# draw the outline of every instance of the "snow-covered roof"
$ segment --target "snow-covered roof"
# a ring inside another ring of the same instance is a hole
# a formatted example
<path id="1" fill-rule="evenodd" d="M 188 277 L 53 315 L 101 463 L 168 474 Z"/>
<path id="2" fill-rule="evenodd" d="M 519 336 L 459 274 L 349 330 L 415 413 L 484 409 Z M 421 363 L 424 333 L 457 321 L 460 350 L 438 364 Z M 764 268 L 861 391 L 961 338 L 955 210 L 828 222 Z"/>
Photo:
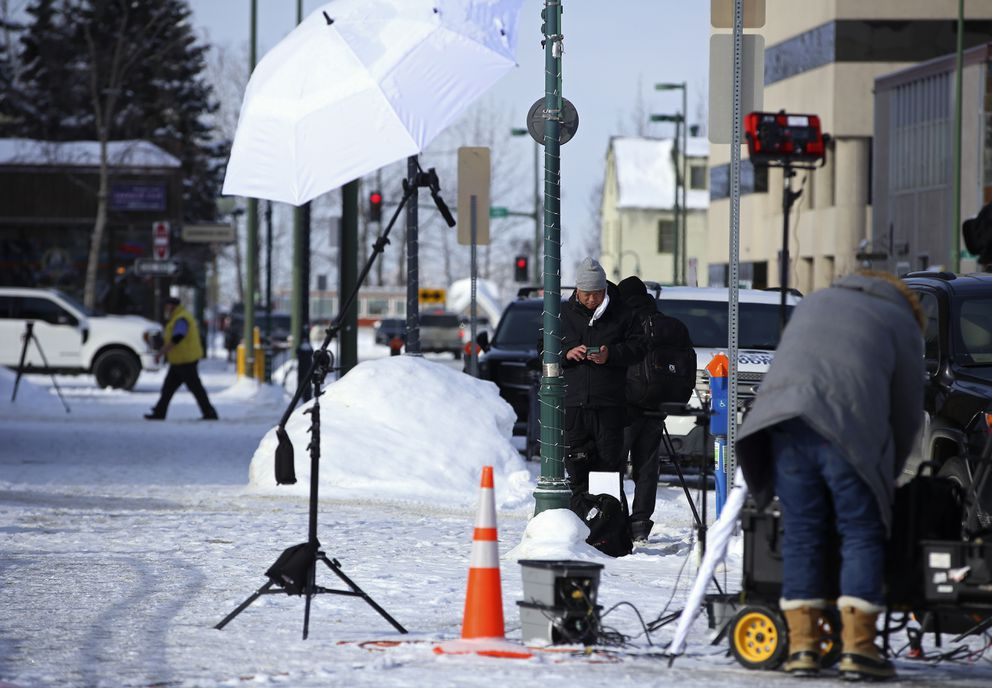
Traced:
<path id="1" fill-rule="evenodd" d="M 100 153 L 98 141 L 81 141 L 57 142 L 18 138 L 0 139 L 0 165 L 47 166 L 51 165 L 85 167 L 95 167 L 99 165 Z M 180 168 L 182 163 L 177 158 L 151 143 L 143 140 L 126 140 L 108 142 L 108 160 L 112 166 L 126 167 Z"/>
<path id="2" fill-rule="evenodd" d="M 672 161 L 673 139 L 657 139 L 618 137 L 611 140 L 616 169 L 618 189 L 617 208 L 638 208 L 673 209 L 676 179 Z M 686 204 L 691 209 L 706 209 L 709 204 L 709 191 L 688 189 L 686 193 Z M 709 145 L 705 138 L 689 137 L 686 144 L 690 157 L 707 157 Z"/>

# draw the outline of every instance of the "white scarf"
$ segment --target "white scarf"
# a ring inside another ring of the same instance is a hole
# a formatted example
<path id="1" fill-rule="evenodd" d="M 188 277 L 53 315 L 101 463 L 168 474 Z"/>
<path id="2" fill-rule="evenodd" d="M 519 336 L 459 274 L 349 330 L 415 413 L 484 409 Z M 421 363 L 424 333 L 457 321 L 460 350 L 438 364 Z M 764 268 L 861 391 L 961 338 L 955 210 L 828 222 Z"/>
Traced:
<path id="1" fill-rule="evenodd" d="M 609 304 L 609 296 L 610 295 L 606 294 L 602 303 L 597 307 L 592 316 L 589 322 L 590 327 L 594 325 L 594 322 L 602 316 Z"/>

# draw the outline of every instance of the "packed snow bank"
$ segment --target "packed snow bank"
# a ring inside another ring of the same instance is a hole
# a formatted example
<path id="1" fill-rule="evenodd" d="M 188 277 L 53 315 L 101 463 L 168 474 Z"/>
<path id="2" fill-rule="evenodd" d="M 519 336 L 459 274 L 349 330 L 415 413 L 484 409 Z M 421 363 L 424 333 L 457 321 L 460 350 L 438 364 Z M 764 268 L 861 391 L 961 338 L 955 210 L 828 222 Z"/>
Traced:
<path id="1" fill-rule="evenodd" d="M 505 555 L 505 559 L 514 560 L 528 559 L 551 560 L 608 560 L 612 559 L 586 543 L 590 530 L 575 513 L 568 509 L 549 509 L 538 514 L 528 522 L 520 544 Z"/>
<path id="2" fill-rule="evenodd" d="M 471 506 L 478 500 L 481 467 L 493 465 L 497 507 L 514 509 L 531 503 L 533 486 L 523 460 L 510 442 L 516 413 L 498 394 L 497 386 L 420 357 L 400 356 L 364 361 L 340 380 L 326 386 L 320 405 L 321 434 L 320 497 L 336 499 L 410 501 L 453 506 Z M 275 427 L 266 434 L 252 458 L 249 474 L 249 490 L 278 495 L 308 495 L 310 463 L 308 451 L 311 401 L 295 410 L 286 426 L 294 448 L 296 484 L 276 486 L 274 477 Z"/>
<path id="3" fill-rule="evenodd" d="M 285 399 L 287 404 L 290 398 L 285 391 L 278 384 L 263 384 L 252 378 L 243 377 L 239 379 L 232 385 L 218 392 L 211 394 L 211 398 L 218 402 L 229 402 L 233 403 L 246 401 L 277 404 Z"/>
<path id="4" fill-rule="evenodd" d="M 65 409 L 55 393 L 29 382 L 27 378 L 22 376 L 18 386 L 16 399 L 11 402 L 16 378 L 16 372 L 4 367 L 0 367 L 0 414 L 7 417 L 22 416 L 26 415 L 33 416 L 65 415 Z"/>

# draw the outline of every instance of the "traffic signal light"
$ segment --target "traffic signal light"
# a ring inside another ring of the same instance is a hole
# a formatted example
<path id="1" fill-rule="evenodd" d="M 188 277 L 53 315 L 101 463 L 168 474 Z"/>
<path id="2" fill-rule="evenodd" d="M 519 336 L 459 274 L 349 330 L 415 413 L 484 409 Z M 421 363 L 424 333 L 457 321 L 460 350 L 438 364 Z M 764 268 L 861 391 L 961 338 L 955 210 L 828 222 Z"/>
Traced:
<path id="1" fill-rule="evenodd" d="M 514 278 L 516 282 L 525 282 L 529 281 L 528 274 L 528 257 L 524 255 L 519 255 L 515 257 L 514 268 Z"/>
<path id="2" fill-rule="evenodd" d="M 369 222 L 381 222 L 383 197 L 379 191 L 372 191 L 369 195 Z"/>

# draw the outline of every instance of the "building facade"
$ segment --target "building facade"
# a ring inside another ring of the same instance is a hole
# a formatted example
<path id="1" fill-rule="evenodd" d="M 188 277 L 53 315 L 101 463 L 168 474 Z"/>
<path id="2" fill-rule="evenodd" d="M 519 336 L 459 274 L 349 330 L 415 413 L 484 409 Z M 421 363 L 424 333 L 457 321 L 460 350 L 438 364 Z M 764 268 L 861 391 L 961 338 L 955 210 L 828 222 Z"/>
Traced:
<path id="1" fill-rule="evenodd" d="M 954 112 L 956 56 L 952 54 L 875 79 L 875 134 L 873 152 L 874 209 L 871 247 L 875 264 L 900 274 L 913 270 L 950 266 L 954 253 L 961 226 L 955 226 L 953 208 Z M 962 89 L 960 221 L 976 215 L 983 206 L 992 200 L 992 43 L 986 43 L 963 53 Z M 976 269 L 975 258 L 968 255 L 960 259 L 961 273 Z"/>
<path id="2" fill-rule="evenodd" d="M 77 298 L 82 296 L 97 205 L 99 146 L 98 141 L 50 142 L 21 139 L 1 139 L 0 150 L 0 285 L 57 288 Z M 97 273 L 98 307 L 112 313 L 135 313 L 156 318 L 155 293 L 164 285 L 134 275 L 132 268 L 136 259 L 153 257 L 153 224 L 165 221 L 177 238 L 182 222 L 182 173 L 180 161 L 149 142 L 139 141 L 118 141 L 108 144 L 108 158 L 111 164 L 107 220 Z M 172 241 L 172 255 L 179 253 L 178 241 Z"/>
<path id="3" fill-rule="evenodd" d="M 673 140 L 629 137 L 613 137 L 608 148 L 601 211 L 601 261 L 609 279 L 615 282 L 629 275 L 663 283 L 675 283 L 677 254 L 684 261 L 677 273 L 689 284 L 705 284 L 705 270 L 699 268 L 706 265 L 706 232 L 708 199 L 706 167 L 709 144 L 704 138 L 688 137 L 687 144 L 686 228 L 684 237 L 676 220 L 677 179 L 675 165 L 682 165 L 682 155 L 676 155 Z"/>
<path id="4" fill-rule="evenodd" d="M 828 285 L 838 276 L 852 272 L 862 264 L 857 257 L 872 240 L 873 213 L 872 176 L 875 120 L 873 90 L 876 78 L 949 53 L 955 50 L 958 1 L 954 0 L 822 0 L 803 2 L 799 13 L 794 0 L 766 0 L 766 25 L 757 31 L 765 37 L 764 110 L 819 115 L 825 132 L 832 136 L 825 165 L 815 170 L 799 172 L 793 182 L 803 193 L 791 208 L 789 228 L 784 227 L 783 199 L 784 181 L 782 169 L 742 170 L 739 261 L 754 274 L 765 273 L 769 286 L 778 286 L 783 233 L 789 241 L 789 285 L 805 293 Z M 709 271 L 712 284 L 728 273 L 730 216 L 729 183 L 730 146 L 713 144 L 710 155 L 711 194 L 709 212 Z M 992 2 L 965 2 L 965 47 L 983 44 L 992 33 Z"/>

